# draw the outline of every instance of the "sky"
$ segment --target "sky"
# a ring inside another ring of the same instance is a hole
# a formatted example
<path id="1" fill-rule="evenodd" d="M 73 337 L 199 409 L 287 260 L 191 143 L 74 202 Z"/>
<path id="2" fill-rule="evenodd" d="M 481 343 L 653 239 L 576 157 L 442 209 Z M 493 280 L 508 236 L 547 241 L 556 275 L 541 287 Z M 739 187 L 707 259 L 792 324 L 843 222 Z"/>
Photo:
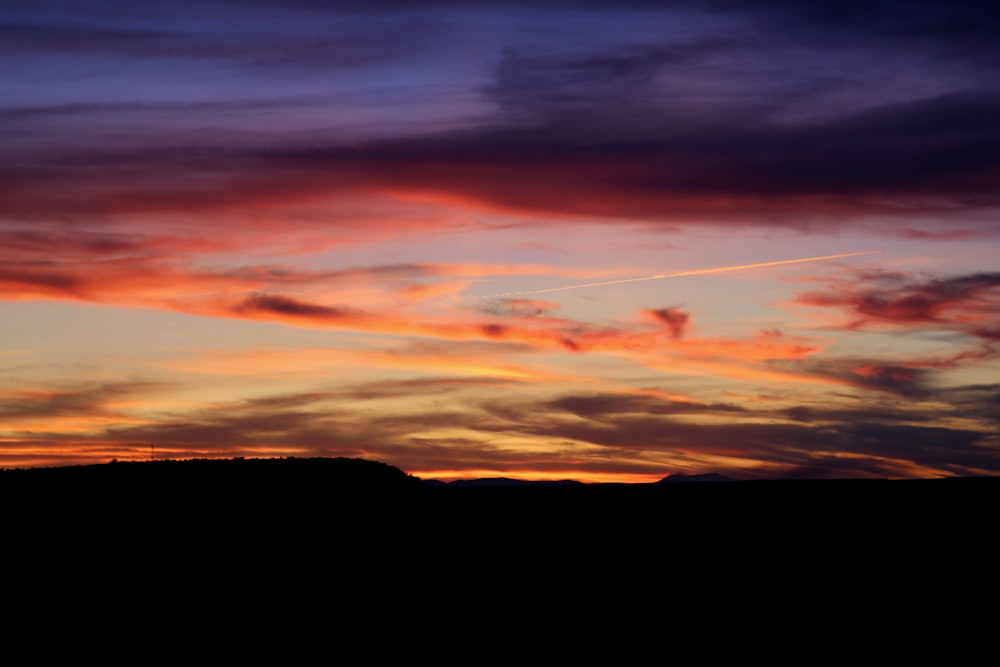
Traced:
<path id="1" fill-rule="evenodd" d="M 647 483 L 672 474 L 718 473 L 740 479 L 925 478 L 1000 474 L 1000 8 L 995 2 L 587 1 L 87 0 L 8 0 L 0 9 L 0 467 L 56 466 L 156 459 L 345 456 L 380 460 L 426 480 L 489 477 Z"/>

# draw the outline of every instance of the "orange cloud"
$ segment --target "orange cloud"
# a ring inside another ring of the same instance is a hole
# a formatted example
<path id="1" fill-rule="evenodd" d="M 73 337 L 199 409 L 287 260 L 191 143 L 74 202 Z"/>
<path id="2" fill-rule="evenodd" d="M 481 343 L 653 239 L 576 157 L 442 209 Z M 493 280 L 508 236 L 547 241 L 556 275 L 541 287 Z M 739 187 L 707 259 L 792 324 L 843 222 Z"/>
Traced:
<path id="1" fill-rule="evenodd" d="M 400 369 L 427 372 L 439 377 L 448 375 L 471 376 L 508 381 L 540 383 L 579 382 L 587 379 L 577 375 L 555 372 L 538 363 L 530 364 L 516 363 L 510 359 L 531 349 L 515 344 L 480 342 L 439 343 L 424 341 L 400 347 L 383 349 L 291 348 L 252 348 L 240 350 L 217 350 L 201 353 L 194 357 L 161 362 L 163 368 L 176 372 L 260 377 L 327 378 L 332 370 L 345 368 L 386 369 Z"/>
<path id="2" fill-rule="evenodd" d="M 846 279 L 830 280 L 826 289 L 799 293 L 796 304 L 825 308 L 834 308 L 846 313 L 850 319 L 844 326 L 854 329 L 876 326 L 888 326 L 900 328 L 935 328 L 956 331 L 988 341 L 1000 341 L 1000 272 L 962 275 L 945 278 L 934 278 L 896 273 L 861 273 Z"/>

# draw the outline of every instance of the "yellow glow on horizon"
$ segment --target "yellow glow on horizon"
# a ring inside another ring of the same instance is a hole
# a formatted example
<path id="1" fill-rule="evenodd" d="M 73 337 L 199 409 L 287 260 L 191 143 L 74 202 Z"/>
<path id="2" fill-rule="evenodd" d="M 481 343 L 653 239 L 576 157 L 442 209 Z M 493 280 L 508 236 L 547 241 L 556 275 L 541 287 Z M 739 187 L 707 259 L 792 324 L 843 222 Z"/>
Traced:
<path id="1" fill-rule="evenodd" d="M 562 471 L 508 470 L 468 468 L 459 470 L 449 469 L 432 469 L 407 472 L 423 480 L 438 480 L 447 482 L 470 479 L 497 478 L 505 478 L 523 481 L 559 481 L 570 480 L 585 483 L 650 483 L 658 481 L 669 474 L 669 472 L 643 473 L 608 472 L 600 473 L 569 468 Z"/>

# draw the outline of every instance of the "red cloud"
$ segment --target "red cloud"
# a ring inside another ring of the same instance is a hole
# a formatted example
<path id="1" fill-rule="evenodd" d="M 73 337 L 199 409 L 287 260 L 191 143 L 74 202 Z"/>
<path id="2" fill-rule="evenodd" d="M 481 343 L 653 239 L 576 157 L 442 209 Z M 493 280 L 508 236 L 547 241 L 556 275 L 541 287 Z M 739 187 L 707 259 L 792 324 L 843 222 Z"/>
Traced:
<path id="1" fill-rule="evenodd" d="M 675 308 L 664 308 L 662 309 L 645 311 L 647 314 L 666 325 L 670 333 L 671 338 L 678 341 L 684 334 L 689 324 L 690 318 L 689 314 L 682 310 Z"/>
<path id="2" fill-rule="evenodd" d="M 982 273 L 938 279 L 918 279 L 893 272 L 893 274 L 858 274 L 856 283 L 841 279 L 831 283 L 827 289 L 799 294 L 796 302 L 802 305 L 839 308 L 851 317 L 849 328 L 858 328 L 878 324 L 906 327 L 929 326 L 959 331 L 967 335 L 997 341 L 1000 330 L 1000 273 Z"/>
<path id="3" fill-rule="evenodd" d="M 298 317 L 331 321 L 343 320 L 357 318 L 364 315 L 361 311 L 349 308 L 324 306 L 304 302 L 300 300 L 279 295 L 255 294 L 247 297 L 233 308 L 236 313 L 252 317 L 258 314 Z"/>
<path id="4" fill-rule="evenodd" d="M 538 299 L 516 298 L 489 299 L 479 305 L 479 309 L 484 312 L 497 315 L 521 318 L 532 318 L 541 316 L 559 308 L 558 304 Z"/>

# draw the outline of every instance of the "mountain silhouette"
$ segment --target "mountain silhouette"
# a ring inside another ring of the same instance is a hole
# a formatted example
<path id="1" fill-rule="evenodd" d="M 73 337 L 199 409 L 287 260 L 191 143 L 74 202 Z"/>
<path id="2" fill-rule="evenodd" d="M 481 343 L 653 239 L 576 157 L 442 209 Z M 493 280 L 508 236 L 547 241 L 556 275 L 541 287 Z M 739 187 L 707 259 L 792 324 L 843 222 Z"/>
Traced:
<path id="1" fill-rule="evenodd" d="M 689 482 L 712 482 L 735 481 L 734 479 L 720 474 L 714 473 L 693 474 L 675 473 L 663 478 L 655 483 L 659 484 L 666 483 Z"/>
<path id="2" fill-rule="evenodd" d="M 992 554 L 992 515 L 1000 484 L 999 478 L 957 478 L 934 480 L 733 481 L 699 484 L 692 481 L 720 481 L 720 475 L 674 475 L 650 484 L 540 483 L 498 478 L 427 484 L 391 465 L 363 458 L 169 460 L 0 471 L 0 501 L 5 509 L 3 532 L 7 569 L 50 587 L 90 582 L 96 596 L 105 580 L 159 596 L 202 595 L 221 590 L 327 591 L 326 601 L 381 614 L 422 587 L 457 601 L 473 591 L 494 602 L 502 592 L 572 596 L 595 591 L 646 591 L 650 582 L 668 569 L 712 579 L 722 570 L 744 582 L 749 558 L 757 575 L 786 576 L 800 562 L 805 577 L 825 562 L 827 573 L 862 556 L 898 563 L 945 546 L 965 562 L 977 554 Z"/>
<path id="3" fill-rule="evenodd" d="M 352 490 L 418 488 L 421 480 L 383 462 L 348 457 L 276 458 L 261 459 L 237 457 L 229 459 L 201 459 L 144 461 L 58 467 L 10 469 L 0 471 L 0 478 L 7 489 L 59 483 L 84 486 L 99 485 L 102 489 L 121 484 L 139 487 L 151 485 L 190 490 L 202 486 L 251 488 L 255 485 L 281 485 L 300 490 L 319 485 L 328 491 L 342 489 Z"/>
<path id="4" fill-rule="evenodd" d="M 438 485 L 443 485 L 455 488 L 468 487 L 500 487 L 523 486 L 572 486 L 581 485 L 584 483 L 574 480 L 524 480 L 502 477 L 494 478 L 481 478 L 456 480 L 446 483 L 442 482 Z"/>

